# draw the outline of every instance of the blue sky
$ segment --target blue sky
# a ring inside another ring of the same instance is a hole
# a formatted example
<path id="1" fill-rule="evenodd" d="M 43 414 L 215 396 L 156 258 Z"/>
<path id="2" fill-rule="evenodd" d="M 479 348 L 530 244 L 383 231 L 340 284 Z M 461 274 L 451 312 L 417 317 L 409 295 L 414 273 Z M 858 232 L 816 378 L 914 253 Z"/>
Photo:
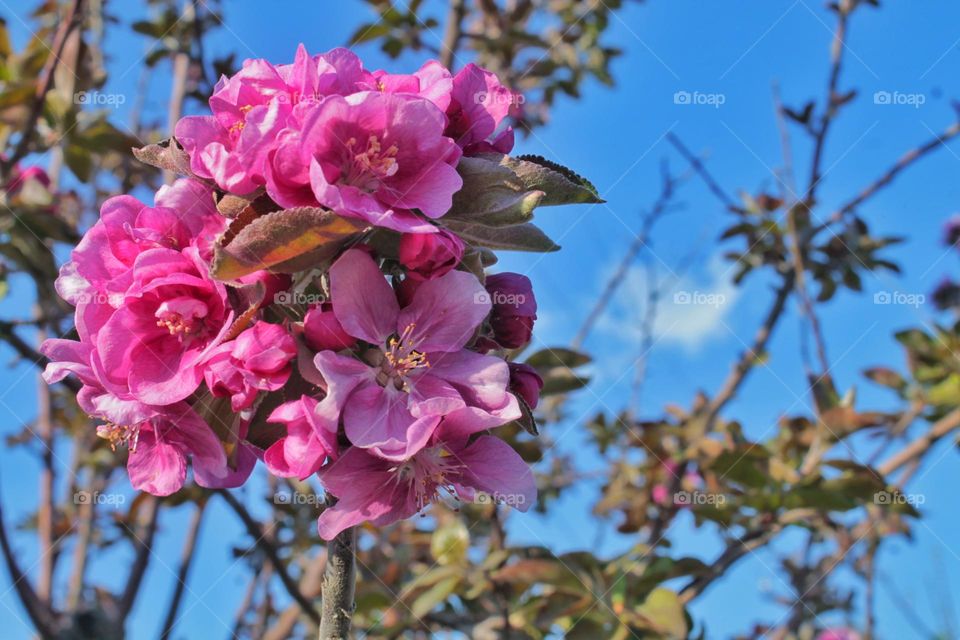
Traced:
<path id="1" fill-rule="evenodd" d="M 536 340 L 542 346 L 568 343 L 639 228 L 640 213 L 658 195 L 661 159 L 667 157 L 677 172 L 686 167 L 663 137 L 671 131 L 706 158 L 710 171 L 729 192 L 776 190 L 772 170 L 782 165 L 770 86 L 777 80 L 786 105 L 797 107 L 824 94 L 833 19 L 820 3 L 809 0 L 738 3 L 730 1 L 650 0 L 642 5 L 632 3 L 612 20 L 610 38 L 626 53 L 614 62 L 615 89 L 590 82 L 579 101 L 561 99 L 546 127 L 519 141 L 517 152 L 542 154 L 589 176 L 609 203 L 539 211 L 538 221 L 564 249 L 545 256 L 504 255 L 499 268 L 528 273 L 534 282 L 541 310 Z M 837 121 L 825 154 L 821 217 L 868 185 L 900 155 L 954 121 L 950 98 L 960 95 L 956 25 L 960 19 L 960 4 L 934 0 L 920 10 L 907 3 L 885 2 L 882 10 L 862 9 L 853 17 L 841 89 L 858 88 L 858 96 Z M 887 253 L 905 268 L 902 277 L 866 275 L 864 294 L 841 293 L 821 310 L 835 380 L 842 391 L 856 384 L 862 407 L 892 407 L 888 396 L 864 384 L 859 371 L 876 364 L 903 368 L 903 355 L 890 335 L 894 330 L 936 320 L 933 308 L 873 304 L 877 291 L 928 294 L 939 278 L 956 270 L 956 256 L 940 246 L 940 226 L 960 203 L 960 144 L 932 154 L 860 210 L 876 234 L 904 234 L 909 241 Z M 731 271 L 715 241 L 731 220 L 703 185 L 694 179 L 683 186 L 676 199 L 684 205 L 659 225 L 648 257 L 660 264 L 663 276 L 694 251 L 698 258 L 676 285 L 677 290 L 723 293 L 727 302 L 715 308 L 675 306 L 666 295 L 641 406 L 644 416 L 655 416 L 667 402 L 688 406 L 697 389 L 714 392 L 764 314 L 770 280 L 754 276 L 738 291 L 729 286 Z M 925 497 L 923 522 L 915 524 L 914 542 L 889 544 L 880 565 L 901 593 L 910 594 L 920 616 L 939 622 L 940 597 L 955 609 L 960 602 L 960 585 L 948 583 L 960 568 L 960 553 L 951 542 L 960 536 L 960 518 L 955 514 L 956 453 L 942 443 L 909 490 Z M 341 45 L 371 14 L 360 0 L 320 3 L 295 0 L 267 13 L 250 3 L 225 3 L 226 27 L 214 33 L 207 54 L 290 60 L 299 41 L 315 52 Z M 637 268 L 585 346 L 597 359 L 594 382 L 571 406 L 572 418 L 619 410 L 628 398 L 644 300 L 643 276 Z M 809 413 L 809 399 L 797 346 L 800 329 L 795 313 L 777 330 L 768 367 L 754 372 L 739 399 L 725 413 L 741 420 L 751 438 L 769 436 L 782 413 Z M 192 638 L 194 628 L 226 633 L 217 620 L 229 622 L 245 582 L 246 572 L 232 560 L 224 543 L 238 531 L 232 516 L 216 503 L 208 517 L 179 635 Z M 774 555 L 763 552 L 749 557 L 694 606 L 694 616 L 708 624 L 709 637 L 723 637 L 783 614 L 768 598 L 787 589 L 773 573 Z M 598 526 L 588 512 L 595 485 L 573 489 L 547 516 L 515 516 L 510 529 L 517 542 L 547 543 L 557 552 L 594 547 Z M 9 519 L 20 517 L 34 501 L 36 461 L 21 450 L 0 452 L 0 488 Z M 0 431 L 11 433 L 32 416 L 35 381 L 28 367 L 7 368 L 0 389 Z M 104 91 L 134 96 L 139 68 L 140 40 L 114 27 L 107 39 L 111 77 Z M 131 637 L 152 637 L 158 628 L 172 576 L 157 562 L 136 609 Z M 878 605 L 880 638 L 917 637 L 918 633 L 880 586 Z M 575 453 L 582 468 L 597 466 L 597 458 L 583 449 L 585 436 L 577 419 L 551 428 L 559 450 Z M 693 532 L 683 519 L 677 524 L 676 549 L 709 559 L 719 551 L 708 531 Z M 3 576 L 0 588 L 5 638 L 29 638 L 19 619 L 24 617 Z M 187 514 L 174 512 L 161 525 L 158 556 L 173 563 Z M 25 41 L 29 2 L 0 1 L 18 47 Z M 418 54 L 391 61 L 370 45 L 359 49 L 368 66 L 400 71 L 420 66 Z M 169 75 L 163 66 L 153 77 L 148 112 L 163 118 Z M 805 183 L 810 158 L 809 142 L 794 129 L 793 146 L 799 181 Z M 0 304 L 4 317 L 23 315 L 30 298 L 15 286 L 14 294 Z M 875 92 L 922 97 L 923 105 L 875 104 Z M 722 96 L 722 105 L 675 103 L 676 92 Z M 632 538 L 607 534 L 602 547 L 610 553 L 630 546 Z M 32 536 L 21 536 L 16 543 L 24 558 L 37 558 Z M 112 585 L 118 577 L 108 561 L 96 566 L 94 574 Z M 786 536 L 775 549 L 794 550 L 800 536 Z M 123 16 L 125 22 L 140 16 L 131 3 Z M 66 461 L 70 452 L 62 445 L 57 456 Z M 116 114 L 125 119 L 131 99 Z M 129 558 L 115 557 L 112 562 L 125 566 Z"/>

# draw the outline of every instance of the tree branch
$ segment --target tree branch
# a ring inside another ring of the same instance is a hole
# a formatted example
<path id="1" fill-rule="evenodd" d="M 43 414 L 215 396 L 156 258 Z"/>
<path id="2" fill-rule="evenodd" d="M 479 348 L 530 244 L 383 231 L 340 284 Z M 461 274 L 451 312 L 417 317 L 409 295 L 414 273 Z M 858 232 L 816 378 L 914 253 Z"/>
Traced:
<path id="1" fill-rule="evenodd" d="M 198 539 L 203 516 L 205 512 L 206 500 L 202 498 L 193 514 L 184 542 L 180 563 L 176 577 L 177 581 L 167 612 L 160 636 L 161 640 L 168 640 L 178 620 L 178 614 L 181 602 L 195 554 Z"/>
<path id="2" fill-rule="evenodd" d="M 133 607 L 148 565 L 158 521 L 160 498 L 151 495 L 147 497 L 145 507 L 147 511 L 140 517 L 143 523 L 139 533 L 133 533 L 136 555 L 129 574 L 124 591 L 118 603 L 118 620 L 122 623 L 127 618 Z"/>
<path id="3" fill-rule="evenodd" d="M 327 560 L 324 575 L 322 593 L 322 616 L 319 636 L 320 640 L 347 640 L 355 607 L 354 599 L 356 575 L 355 557 L 356 531 L 353 527 L 338 534 L 328 545 Z"/>
<path id="4" fill-rule="evenodd" d="M 321 619 L 315 608 L 300 590 L 296 582 L 289 573 L 286 565 L 280 557 L 278 550 L 261 525 L 237 499 L 233 494 L 224 489 L 219 489 L 215 492 L 221 496 L 239 517 L 247 530 L 248 534 L 254 539 L 254 544 L 263 550 L 274 567 L 281 581 L 288 592 L 315 624 L 320 624 Z"/>
<path id="5" fill-rule="evenodd" d="M 441 47 L 439 61 L 445 67 L 453 71 L 457 52 L 462 34 L 462 23 L 466 13 L 466 7 L 465 0 L 450 0 L 450 2 L 443 40 Z"/>

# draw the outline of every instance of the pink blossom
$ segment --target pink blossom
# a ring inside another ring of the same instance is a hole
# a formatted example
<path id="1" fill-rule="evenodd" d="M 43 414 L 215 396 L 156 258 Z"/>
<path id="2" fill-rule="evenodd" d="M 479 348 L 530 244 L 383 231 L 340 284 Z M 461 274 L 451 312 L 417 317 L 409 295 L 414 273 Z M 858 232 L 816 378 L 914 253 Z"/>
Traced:
<path id="1" fill-rule="evenodd" d="M 291 364 L 296 355 L 296 342 L 281 325 L 260 321 L 244 331 L 233 341 L 222 344 L 209 355 L 204 374 L 207 385 L 215 397 L 231 397 L 231 407 L 236 412 L 251 408 L 259 391 L 275 391 L 283 387 L 292 372 Z"/>
<path id="2" fill-rule="evenodd" d="M 489 276 L 486 280 L 486 287 L 493 305 L 491 324 L 496 342 L 506 348 L 520 348 L 530 341 L 536 317 L 537 305 L 529 278 L 519 274 L 506 272 Z"/>
<path id="3" fill-rule="evenodd" d="M 355 54 L 345 49 L 336 49 L 321 55 L 311 57 L 300 44 L 293 64 L 276 66 L 262 59 L 246 60 L 241 70 L 233 76 L 220 79 L 209 102 L 213 116 L 190 116 L 180 119 L 175 128 L 175 136 L 190 156 L 191 168 L 197 176 L 214 180 L 222 189 L 242 194 L 251 192 L 264 184 L 263 167 L 266 155 L 273 147 L 281 131 L 287 126 L 300 124 L 302 114 L 327 95 L 354 93 L 371 78 Z"/>
<path id="4" fill-rule="evenodd" d="M 296 477 L 302 480 L 316 473 L 327 458 L 337 458 L 337 432 L 319 423 L 317 409 L 318 400 L 305 395 L 298 400 L 285 403 L 276 408 L 269 416 L 268 421 L 286 425 L 286 434 L 266 450 L 264 460 L 269 471 L 278 477 Z"/>
<path id="5" fill-rule="evenodd" d="M 224 486 L 217 479 L 226 479 L 229 474 L 229 468 L 224 450 L 213 431 L 194 410 L 184 403 L 169 406 L 165 412 L 156 413 L 146 420 L 133 426 L 124 426 L 109 424 L 98 427 L 98 435 L 108 440 L 114 448 L 123 444 L 129 448 L 128 473 L 133 487 L 155 495 L 166 496 L 178 491 L 185 481 L 188 458 L 192 460 L 198 483 L 209 487 Z"/>
<path id="6" fill-rule="evenodd" d="M 826 629 L 822 631 L 816 636 L 816 640 L 860 640 L 861 637 L 859 633 L 851 629 L 842 627 L 838 627 L 836 628 Z"/>
<path id="7" fill-rule="evenodd" d="M 331 429 L 343 417 L 346 435 L 355 446 L 368 449 L 376 455 L 393 460 L 405 460 L 425 445 L 443 416 L 466 407 L 476 407 L 492 426 L 520 417 L 517 400 L 507 389 L 510 373 L 504 360 L 464 349 L 491 308 L 489 302 L 483 299 L 483 288 L 472 274 L 455 270 L 419 286 L 408 305 L 401 309 L 393 292 L 374 260 L 365 252 L 352 249 L 343 254 L 330 270 L 333 310 L 346 333 L 370 345 L 352 357 L 325 350 L 316 355 L 315 365 L 328 384 L 328 393 L 318 406 L 319 415 Z"/>
<path id="8" fill-rule="evenodd" d="M 389 93 L 404 93 L 416 95 L 427 99 L 443 111 L 447 110 L 451 101 L 451 93 L 453 89 L 453 77 L 448 69 L 435 60 L 430 60 L 423 64 L 420 69 L 412 74 L 393 74 L 380 70 L 372 72 L 372 82 L 364 88 Z"/>
<path id="9" fill-rule="evenodd" d="M 309 205 L 308 184 L 315 204 L 327 207 L 341 215 L 363 219 L 371 224 L 401 231 L 434 232 L 435 228 L 412 212 L 415 208 L 431 219 L 440 217 L 451 208 L 453 194 L 461 188 L 462 180 L 455 168 L 462 152 L 452 140 L 442 135 L 446 122 L 443 112 L 427 100 L 404 94 L 361 92 L 346 97 L 331 96 L 315 107 L 304 124 L 302 135 L 288 131 L 266 166 L 267 191 L 276 202 L 286 207 Z"/>
<path id="10" fill-rule="evenodd" d="M 426 446 L 409 459 L 399 462 L 382 459 L 359 447 L 351 447 L 336 461 L 321 469 L 320 478 L 325 488 L 339 499 L 336 505 L 323 511 L 318 521 L 319 534 L 328 541 L 345 529 L 367 521 L 382 526 L 412 516 L 440 497 L 443 490 L 466 502 L 473 502 L 481 492 L 493 499 L 507 502 L 524 512 L 536 501 L 536 485 L 530 468 L 508 444 L 492 436 L 481 436 L 471 441 L 471 436 L 490 427 L 488 421 L 474 409 L 462 409 L 445 417 Z"/>
<path id="11" fill-rule="evenodd" d="M 122 294 L 110 304 L 97 303 L 94 312 L 99 314 L 92 332 L 93 345 L 103 369 L 97 373 L 107 389 L 128 392 L 135 400 L 152 405 L 167 405 L 186 398 L 197 389 L 203 377 L 202 366 L 211 353 L 223 339 L 235 316 L 229 306 L 224 285 L 210 278 L 208 264 L 202 260 L 195 248 L 189 247 L 182 252 L 166 249 L 151 249 L 140 254 L 124 278 L 126 285 Z"/>
<path id="12" fill-rule="evenodd" d="M 508 154 L 514 143 L 513 129 L 508 127 L 497 134 L 498 129 L 518 100 L 515 93 L 502 85 L 494 74 L 471 63 L 466 66 L 454 76 L 450 105 L 447 109 L 449 124 L 445 133 L 456 141 L 463 148 L 466 155 L 493 151 Z"/>
<path id="13" fill-rule="evenodd" d="M 439 229 L 437 233 L 406 233 L 401 236 L 399 247 L 399 258 L 401 263 L 407 270 L 411 277 L 419 279 L 433 279 L 441 276 L 453 269 L 459 264 L 463 256 L 465 248 L 463 241 L 456 235 L 444 229 Z"/>
<path id="14" fill-rule="evenodd" d="M 331 350 L 336 351 L 351 348 L 356 344 L 356 340 L 344 331 L 337 318 L 330 303 L 325 303 L 308 310 L 303 323 L 303 336 L 308 346 L 317 351 Z"/>
<path id="15" fill-rule="evenodd" d="M 539 401 L 540 393 L 544 385 L 543 379 L 533 367 L 524 363 L 516 363 L 512 362 L 508 364 L 510 372 L 510 390 L 516 395 L 522 398 L 531 409 L 536 408 Z"/>
<path id="16" fill-rule="evenodd" d="M 204 261 L 211 257 L 213 240 L 225 227 L 225 220 L 216 210 L 211 189 L 195 181 L 182 179 L 169 186 L 160 187 L 155 197 L 155 206 L 150 207 L 131 196 L 118 196 L 108 199 L 102 206 L 100 219 L 85 234 L 71 254 L 71 260 L 62 267 L 56 285 L 58 293 L 66 300 L 75 305 L 83 299 L 120 297 L 128 283 L 127 275 L 138 257 L 146 250 L 160 248 L 180 250 L 195 245 Z"/>

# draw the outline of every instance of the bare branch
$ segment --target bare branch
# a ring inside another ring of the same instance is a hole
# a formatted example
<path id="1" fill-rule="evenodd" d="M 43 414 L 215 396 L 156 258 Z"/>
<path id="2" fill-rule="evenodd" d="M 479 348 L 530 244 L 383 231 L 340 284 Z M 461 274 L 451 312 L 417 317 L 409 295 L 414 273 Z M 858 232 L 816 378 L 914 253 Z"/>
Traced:
<path id="1" fill-rule="evenodd" d="M 178 620 L 179 609 L 195 554 L 198 538 L 206 504 L 206 498 L 199 501 L 191 519 L 184 541 L 181 558 L 176 577 L 177 582 L 175 586 L 167 612 L 160 636 L 161 640 L 168 640 Z"/>
<path id="2" fill-rule="evenodd" d="M 149 494 L 146 498 L 143 508 L 147 511 L 139 516 L 142 524 L 138 532 L 132 532 L 136 549 L 136 555 L 129 574 L 124 591 L 118 603 L 118 618 L 121 623 L 127 618 L 133 607 L 149 562 L 152 551 L 152 546 L 157 527 L 159 512 L 160 498 Z"/>
<path id="3" fill-rule="evenodd" d="M 327 561 L 324 575 L 322 593 L 322 616 L 319 636 L 320 640 L 348 640 L 352 617 L 355 606 L 354 596 L 355 592 L 356 570 L 355 560 L 356 530 L 352 527 L 337 535 L 333 540 L 328 543 Z"/>
<path id="4" fill-rule="evenodd" d="M 284 587 L 314 623 L 320 624 L 320 616 L 314 607 L 301 591 L 296 582 L 289 573 L 286 565 L 281 558 L 277 548 L 260 523 L 256 521 L 243 504 L 241 504 L 233 494 L 224 489 L 219 489 L 215 492 L 221 496 L 239 517 L 247 530 L 248 534 L 254 539 L 254 544 L 260 547 L 265 553 L 277 572 Z"/>

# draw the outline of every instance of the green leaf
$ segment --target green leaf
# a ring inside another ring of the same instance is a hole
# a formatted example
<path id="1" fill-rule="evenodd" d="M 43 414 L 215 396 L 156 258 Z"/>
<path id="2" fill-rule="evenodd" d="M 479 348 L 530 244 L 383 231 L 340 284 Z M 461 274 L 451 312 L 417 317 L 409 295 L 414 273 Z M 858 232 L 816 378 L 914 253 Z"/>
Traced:
<path id="1" fill-rule="evenodd" d="M 436 529 L 431 538 L 430 553 L 439 565 L 459 565 L 465 560 L 470 544 L 470 538 L 468 529 L 460 518 L 456 517 Z"/>
<path id="2" fill-rule="evenodd" d="M 431 611 L 446 600 L 455 590 L 461 581 L 461 576 L 455 575 L 444 579 L 416 598 L 411 607 L 411 612 L 414 617 L 419 619 L 425 616 Z"/>
<path id="3" fill-rule="evenodd" d="M 386 35 L 390 33 L 390 26 L 381 22 L 382 23 L 369 23 L 360 25 L 350 38 L 349 45 L 355 45 L 370 41 Z"/>
<path id="4" fill-rule="evenodd" d="M 514 158 L 500 154 L 481 154 L 477 157 L 487 158 L 511 169 L 527 189 L 545 191 L 542 206 L 583 203 L 604 203 L 593 184 L 568 168 L 535 155 L 527 155 Z"/>
<path id="5" fill-rule="evenodd" d="M 250 273 L 267 268 L 287 272 L 282 264 L 309 253 L 313 263 L 318 264 L 334 256 L 346 243 L 359 237 L 363 229 L 358 222 L 338 216 L 329 210 L 311 207 L 303 207 L 272 212 L 258 217 L 238 229 L 231 228 L 216 244 L 211 272 L 214 277 L 223 280 L 235 280 Z M 298 265 L 297 270 L 304 269 L 304 265 Z"/>
<path id="6" fill-rule="evenodd" d="M 542 349 L 526 359 L 526 364 L 538 369 L 545 369 L 555 367 L 575 368 L 590 363 L 592 359 L 589 355 L 570 349 L 561 347 Z"/>
<path id="7" fill-rule="evenodd" d="M 132 152 L 137 159 L 146 164 L 181 175 L 190 177 L 207 184 L 212 184 L 211 181 L 200 178 L 194 175 L 190 167 L 190 160 L 188 155 L 174 138 L 170 138 L 160 143 L 148 145 L 141 148 L 133 148 Z"/>
<path id="8" fill-rule="evenodd" d="M 687 637 L 688 631 L 687 620 L 683 606 L 677 594 L 667 588 L 657 588 L 650 593 L 642 605 L 638 606 L 637 613 L 651 623 L 659 631 L 666 634 L 670 638 L 682 639 Z"/>
<path id="9" fill-rule="evenodd" d="M 463 179 L 463 187 L 454 195 L 451 209 L 445 216 L 445 220 L 456 219 L 488 226 L 506 226 L 525 223 L 532 219 L 534 210 L 545 196 L 544 190 L 528 189 L 512 169 L 486 157 L 465 157 L 459 162 L 458 171 Z"/>
<path id="10" fill-rule="evenodd" d="M 505 227 L 489 227 L 477 224 L 470 224 L 452 220 L 444 220 L 444 224 L 463 239 L 475 246 L 496 250 L 508 250 L 538 252 L 553 252 L 561 249 L 544 232 L 534 225 L 529 223 Z"/>

